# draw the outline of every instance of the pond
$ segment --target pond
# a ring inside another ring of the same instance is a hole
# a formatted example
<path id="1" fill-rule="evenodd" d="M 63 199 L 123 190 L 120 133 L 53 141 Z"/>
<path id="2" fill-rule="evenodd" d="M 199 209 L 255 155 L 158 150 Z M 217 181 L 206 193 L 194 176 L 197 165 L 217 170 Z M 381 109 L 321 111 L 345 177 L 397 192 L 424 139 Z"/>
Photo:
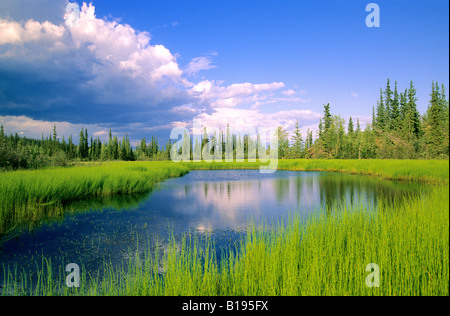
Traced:
<path id="1" fill-rule="evenodd" d="M 6 266 L 29 272 L 41 263 L 41 256 L 51 259 L 53 264 L 77 263 L 88 271 L 97 271 L 104 261 L 119 264 L 145 245 L 164 244 L 171 235 L 180 238 L 182 234 L 193 233 L 210 236 L 219 246 L 234 245 L 244 233 L 249 223 L 270 225 L 293 214 L 305 217 L 319 210 L 323 212 L 337 212 L 342 204 L 366 205 L 368 210 L 376 211 L 378 200 L 382 198 L 389 203 L 395 203 L 407 195 L 417 193 L 425 188 L 419 184 L 394 181 L 383 181 L 373 177 L 324 172 L 311 172 L 279 171 L 273 174 L 262 174 L 255 170 L 228 170 L 224 171 L 193 171 L 183 177 L 168 180 L 161 184 L 150 194 L 81 201 L 68 206 L 72 211 L 63 220 L 45 224 L 31 231 L 24 229 L 6 237 L 0 244 L 0 269 Z"/>

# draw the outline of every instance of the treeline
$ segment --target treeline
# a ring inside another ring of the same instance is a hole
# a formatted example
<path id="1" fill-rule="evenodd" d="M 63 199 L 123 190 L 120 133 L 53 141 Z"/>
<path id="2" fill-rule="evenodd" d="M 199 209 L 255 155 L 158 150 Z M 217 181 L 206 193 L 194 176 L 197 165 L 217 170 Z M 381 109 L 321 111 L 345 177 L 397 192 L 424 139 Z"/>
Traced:
<path id="1" fill-rule="evenodd" d="M 279 157 L 284 158 L 345 159 L 449 159 L 449 103 L 445 93 L 445 87 L 433 82 L 427 111 L 422 115 L 418 112 L 416 90 L 411 80 L 409 88 L 399 93 L 396 81 L 393 90 L 389 79 L 385 89 L 381 89 L 377 106 L 373 108 L 372 122 L 362 131 L 359 120 L 355 121 L 350 117 L 347 124 L 341 116 L 331 114 L 330 104 L 324 105 L 324 114 L 320 121 L 318 132 L 314 141 L 312 141 L 312 132 L 308 132 L 304 142 L 298 125 L 298 122 L 290 140 L 288 134 L 282 127 L 278 127 L 279 143 Z"/>
<path id="2" fill-rule="evenodd" d="M 56 129 L 54 129 L 53 137 L 51 136 L 46 139 L 42 138 L 41 140 L 21 137 L 16 133 L 12 135 L 7 136 L 2 125 L 0 127 L 0 169 L 35 169 L 51 165 L 56 166 L 65 166 L 68 162 L 68 157 L 61 148 L 62 144 L 56 139 Z"/>
<path id="3" fill-rule="evenodd" d="M 278 158 L 283 159 L 449 159 L 449 102 L 446 96 L 444 85 L 433 82 L 427 111 L 422 115 L 418 112 L 417 105 L 416 88 L 411 80 L 409 88 L 399 92 L 397 81 L 391 88 L 391 82 L 388 78 L 385 90 L 380 89 L 380 95 L 377 106 L 373 108 L 372 122 L 368 124 L 362 130 L 359 118 L 355 122 L 351 116 L 347 123 L 341 116 L 332 114 L 330 104 L 324 105 L 324 115 L 320 120 L 316 136 L 310 129 L 303 137 L 298 120 L 293 131 L 289 133 L 281 126 L 277 128 L 278 146 Z M 228 125 L 226 132 L 221 131 L 211 136 L 204 127 L 201 143 L 196 139 L 195 143 L 183 144 L 184 148 L 190 148 L 190 159 L 195 159 L 193 153 L 202 151 L 206 143 L 219 144 L 218 148 L 222 151 L 222 159 L 226 158 L 225 142 L 232 142 L 233 159 L 242 158 L 259 158 L 258 154 L 264 145 L 260 141 L 260 136 L 238 135 L 230 133 Z M 210 154 L 214 155 L 214 147 Z M 181 147 L 177 150 L 181 153 Z"/>
<path id="4" fill-rule="evenodd" d="M 278 155 L 280 159 L 449 159 L 449 102 L 446 96 L 444 85 L 433 82 L 427 111 L 421 115 L 418 110 L 416 92 L 413 82 L 410 82 L 409 89 L 400 92 L 396 81 L 392 89 L 389 79 L 385 89 L 381 89 L 377 106 L 373 108 L 372 121 L 362 130 L 359 119 L 355 121 L 350 117 L 347 123 L 340 115 L 332 115 L 330 104 L 324 105 L 324 114 L 320 121 L 316 136 L 310 129 L 303 137 L 298 121 L 291 135 L 282 127 L 278 127 Z M 109 131 L 109 139 L 103 143 L 99 137 L 89 137 L 87 129 L 82 129 L 79 134 L 78 145 L 74 144 L 72 137 L 59 139 L 55 126 L 52 134 L 46 138 L 34 139 L 6 134 L 2 125 L 0 131 L 0 169 L 40 168 L 47 166 L 63 166 L 72 161 L 97 161 L 120 160 L 128 161 L 141 160 L 169 160 L 172 144 L 170 140 L 165 146 L 160 146 L 157 137 L 152 137 L 149 143 L 145 138 L 133 149 L 127 135 L 120 140 Z M 207 143 L 218 141 L 222 143 L 222 157 L 225 157 L 225 141 L 232 142 L 233 155 L 244 152 L 244 158 L 255 156 L 252 151 L 263 146 L 258 134 L 255 138 L 231 134 L 228 127 L 226 133 L 220 131 L 218 135 L 209 136 L 205 128 L 201 142 L 191 143 L 191 160 L 194 152 L 201 151 Z"/>
<path id="5" fill-rule="evenodd" d="M 170 144 L 165 145 L 169 150 L 168 152 L 164 147 L 160 148 L 157 138 L 153 136 L 150 144 L 146 144 L 145 140 L 135 149 L 131 146 L 130 141 L 127 135 L 120 140 L 109 131 L 109 140 L 102 143 L 99 137 L 89 137 L 87 129 L 82 129 L 79 134 L 78 145 L 75 144 L 71 135 L 67 140 L 63 137 L 59 139 L 55 125 L 52 134 L 45 138 L 37 139 L 33 139 L 25 137 L 20 137 L 17 133 L 13 134 L 7 135 L 2 124 L 0 127 L 0 169 L 8 170 L 17 169 L 35 169 L 50 166 L 66 166 L 69 162 L 76 161 L 97 161 L 120 160 L 126 161 L 143 160 L 169 160 Z"/>

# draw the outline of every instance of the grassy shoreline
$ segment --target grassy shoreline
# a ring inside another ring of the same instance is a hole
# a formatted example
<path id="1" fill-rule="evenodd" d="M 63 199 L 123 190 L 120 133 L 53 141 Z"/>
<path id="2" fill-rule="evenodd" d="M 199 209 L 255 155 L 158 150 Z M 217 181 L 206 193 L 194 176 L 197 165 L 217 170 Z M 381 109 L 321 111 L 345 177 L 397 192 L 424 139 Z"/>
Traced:
<path id="1" fill-rule="evenodd" d="M 156 184 L 169 178 L 182 176 L 192 170 L 247 169 L 259 169 L 262 164 L 250 162 L 238 163 L 218 163 L 194 162 L 177 164 L 172 162 L 106 162 L 104 163 L 85 163 L 67 168 L 51 168 L 39 170 L 0 172 L 0 237 L 6 234 L 17 226 L 29 223 L 33 226 L 44 220 L 55 218 L 61 218 L 64 214 L 64 205 L 69 202 L 89 198 L 98 198 L 124 194 L 149 193 Z M 428 184 L 449 184 L 449 161 L 435 160 L 279 160 L 278 170 L 338 172 L 374 176 L 384 180 L 396 180 L 422 182 Z"/>
<path id="2" fill-rule="evenodd" d="M 180 242 L 174 241 L 164 253 L 144 251 L 144 257 L 136 256 L 119 269 L 105 263 L 103 278 L 82 275 L 80 288 L 65 288 L 64 274 L 56 276 L 51 273 L 51 264 L 45 261 L 34 284 L 28 275 L 8 271 L 2 295 L 77 296 L 299 296 L 448 296 L 449 272 L 449 196 L 448 185 L 434 187 L 432 193 L 426 196 L 417 196 L 396 207 L 384 205 L 377 214 L 365 212 L 362 205 L 350 209 L 343 206 L 341 210 L 330 215 L 318 215 L 305 222 L 296 217 L 273 229 L 254 228 L 248 231 L 247 237 L 236 251 L 232 251 L 219 263 L 211 244 L 186 237 Z M 380 287 L 367 288 L 365 281 L 369 274 L 364 268 L 372 262 L 380 266 Z"/>
<path id="3" fill-rule="evenodd" d="M 159 183 L 169 178 L 182 176 L 189 172 L 188 168 L 168 162 L 156 162 L 152 163 L 138 162 L 134 163 L 118 162 L 88 164 L 81 166 L 66 168 L 53 168 L 29 171 L 14 171 L 2 173 L 0 180 L 0 236 L 6 233 L 17 225 L 37 222 L 54 217 L 60 217 L 64 211 L 64 204 L 73 201 L 96 197 L 106 197 L 124 194 L 149 193 Z"/>
<path id="4" fill-rule="evenodd" d="M 191 170 L 248 169 L 259 169 L 262 164 L 249 162 L 239 163 L 202 163 L 142 162 L 107 162 L 103 163 L 88 163 L 68 168 L 52 168 L 40 170 L 0 172 L 0 237 L 18 225 L 38 222 L 43 219 L 62 216 L 65 203 L 86 198 L 105 197 L 122 194 L 146 193 L 151 191 L 156 184 L 169 178 L 183 176 Z M 428 160 L 279 160 L 278 170 L 309 171 L 325 171 L 376 176 L 381 179 L 423 182 L 429 184 L 449 184 L 449 161 Z"/>
<path id="5" fill-rule="evenodd" d="M 324 171 L 375 176 L 381 179 L 388 180 L 414 181 L 432 184 L 449 184 L 449 160 L 312 160 L 300 159 L 298 160 L 279 160 L 278 166 L 278 170 L 305 171 Z M 231 163 L 219 162 L 208 163 L 204 162 L 199 163 L 191 162 L 182 164 L 192 170 L 196 170 L 259 169 L 263 164 L 256 162 Z"/>
<path id="6" fill-rule="evenodd" d="M 168 251 L 161 256 L 147 251 L 145 257 L 128 262 L 122 271 L 106 265 L 107 277 L 103 279 L 83 277 L 81 289 L 68 289 L 43 267 L 38 284 L 22 283 L 27 277 L 8 273 L 2 294 L 9 295 L 227 295 L 448 295 L 449 273 L 449 212 L 448 161 L 306 161 L 295 160 L 279 162 L 279 170 L 331 171 L 371 175 L 384 179 L 426 182 L 433 185 L 430 194 L 413 197 L 396 206 L 385 205 L 374 215 L 364 211 L 363 206 L 353 210 L 343 205 L 341 211 L 328 216 L 319 216 L 305 223 L 293 217 L 284 228 L 251 230 L 242 245 L 220 264 L 216 260 L 212 246 L 198 243 L 194 248 L 187 239 L 182 245 L 174 243 L 172 251 Z M 102 196 L 150 191 L 156 183 L 171 177 L 181 176 L 192 170 L 233 169 L 257 169 L 260 163 L 196 163 L 186 164 L 137 162 L 133 163 L 112 163 L 36 171 L 3 173 L 0 182 L 0 224 L 5 228 L 5 218 L 11 226 L 16 219 L 27 221 L 43 216 L 35 205 L 44 203 L 57 204 L 67 200 L 92 196 Z M 365 265 L 376 262 L 381 268 L 381 288 L 367 288 L 365 284 Z M 19 201 L 4 198 L 6 191 Z M 158 263 L 165 262 L 163 277 Z M 5 205 L 10 207 L 9 213 L 4 211 Z"/>

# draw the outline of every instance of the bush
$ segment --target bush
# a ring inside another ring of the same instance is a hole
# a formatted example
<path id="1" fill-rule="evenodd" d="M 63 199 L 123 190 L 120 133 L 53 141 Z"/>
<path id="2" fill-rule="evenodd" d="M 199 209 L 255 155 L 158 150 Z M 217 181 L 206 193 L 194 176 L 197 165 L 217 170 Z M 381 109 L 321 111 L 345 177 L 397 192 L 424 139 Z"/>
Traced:
<path id="1" fill-rule="evenodd" d="M 50 160 L 50 164 L 53 166 L 67 166 L 69 161 L 67 155 L 62 151 L 58 151 L 57 153 L 52 156 Z"/>

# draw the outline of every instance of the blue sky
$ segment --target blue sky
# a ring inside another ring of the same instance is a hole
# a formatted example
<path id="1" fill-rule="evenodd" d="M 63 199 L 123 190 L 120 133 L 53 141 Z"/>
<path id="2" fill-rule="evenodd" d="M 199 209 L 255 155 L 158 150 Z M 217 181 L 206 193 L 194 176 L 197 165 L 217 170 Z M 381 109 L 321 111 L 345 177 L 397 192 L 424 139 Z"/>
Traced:
<path id="1" fill-rule="evenodd" d="M 128 131 L 134 141 L 154 134 L 166 139 L 174 126 L 188 126 L 193 118 L 200 118 L 205 124 L 251 126 L 283 125 L 290 131 L 298 118 L 303 130 L 316 128 L 325 103 L 331 103 L 332 113 L 368 121 L 379 96 L 379 89 L 385 86 L 387 78 L 397 82 L 402 92 L 413 79 L 418 92 L 418 106 L 422 113 L 426 110 L 433 79 L 448 87 L 449 69 L 449 2 L 438 0 L 426 1 L 404 0 L 376 1 L 380 8 L 380 28 L 368 28 L 365 23 L 367 1 L 351 0 L 270 1 L 266 0 L 136 0 L 130 1 L 98 0 L 84 6 L 82 23 L 73 29 L 64 25 L 65 0 L 0 0 L 0 120 L 9 132 L 17 132 L 32 136 L 49 133 L 54 122 L 62 134 L 77 134 L 82 125 L 103 138 L 110 125 L 119 136 Z M 27 26 L 30 18 L 37 22 Z"/>

